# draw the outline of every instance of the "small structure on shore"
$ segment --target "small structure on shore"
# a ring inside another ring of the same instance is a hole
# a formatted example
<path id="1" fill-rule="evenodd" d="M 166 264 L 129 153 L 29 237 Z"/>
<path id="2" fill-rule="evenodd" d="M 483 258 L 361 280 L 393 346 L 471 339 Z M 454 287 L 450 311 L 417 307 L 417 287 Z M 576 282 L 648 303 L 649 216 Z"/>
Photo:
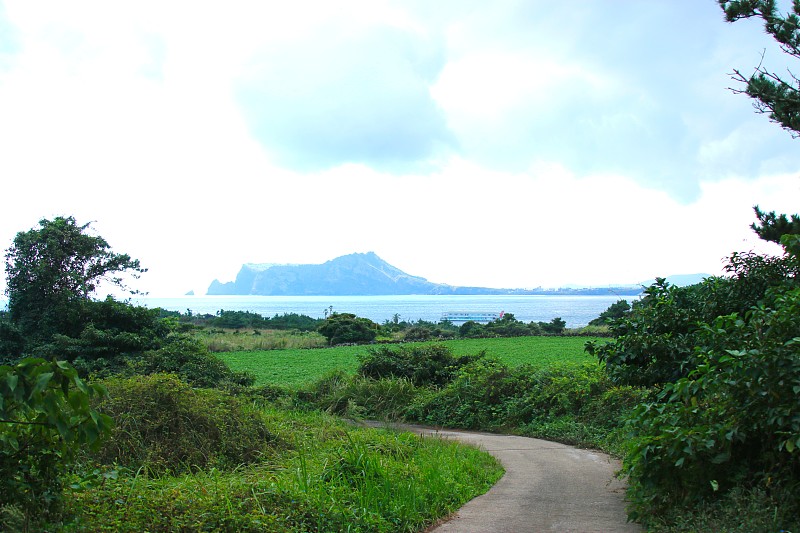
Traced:
<path id="1" fill-rule="evenodd" d="M 466 311 L 457 311 L 453 312 L 443 312 L 441 320 L 456 323 L 462 323 L 470 321 L 481 323 L 488 323 L 497 320 L 502 317 L 503 313 Z"/>

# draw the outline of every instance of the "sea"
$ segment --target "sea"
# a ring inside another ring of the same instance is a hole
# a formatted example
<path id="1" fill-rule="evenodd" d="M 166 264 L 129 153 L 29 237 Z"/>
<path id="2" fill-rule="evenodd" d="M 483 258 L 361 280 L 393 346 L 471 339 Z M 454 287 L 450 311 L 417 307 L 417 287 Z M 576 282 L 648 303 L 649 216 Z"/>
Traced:
<path id="1" fill-rule="evenodd" d="M 635 300 L 639 296 L 596 295 L 404 295 L 382 296 L 217 296 L 135 297 L 130 303 L 185 313 L 189 311 L 195 314 L 216 314 L 220 311 L 249 311 L 268 317 L 290 313 L 305 315 L 315 318 L 323 318 L 332 312 L 343 313 L 352 313 L 379 323 L 393 320 L 396 316 L 401 320 L 412 322 L 419 320 L 439 323 L 444 313 L 464 312 L 475 313 L 513 313 L 516 319 L 525 322 L 548 322 L 557 317 L 565 321 L 568 328 L 575 328 L 584 326 L 619 299 Z M 5 309 L 8 303 L 0 298 L 0 309 Z"/>
<path id="2" fill-rule="evenodd" d="M 480 313 L 513 313 L 516 319 L 525 322 L 548 322 L 557 317 L 565 321 L 568 328 L 583 327 L 620 298 L 630 301 L 638 297 L 609 295 L 596 296 L 551 295 L 397 295 L 393 296 L 186 296 L 166 298 L 146 297 L 136 298 L 131 302 L 148 307 L 198 314 L 215 314 L 220 311 L 249 311 L 268 317 L 290 313 L 305 315 L 315 318 L 323 318 L 332 312 L 341 313 L 352 313 L 379 323 L 392 320 L 397 316 L 399 320 L 439 322 L 442 318 L 443 313 L 463 312 Z"/>

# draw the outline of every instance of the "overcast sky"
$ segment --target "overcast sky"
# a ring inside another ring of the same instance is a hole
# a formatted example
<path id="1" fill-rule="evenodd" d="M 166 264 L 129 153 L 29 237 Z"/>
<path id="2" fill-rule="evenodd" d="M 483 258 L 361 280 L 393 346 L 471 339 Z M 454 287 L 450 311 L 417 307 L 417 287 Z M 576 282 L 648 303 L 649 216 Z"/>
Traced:
<path id="1" fill-rule="evenodd" d="M 727 25 L 715 0 L 533 0 L 160 2 L 29 2 L 0 0 L 0 246 L 7 249 L 16 233 L 36 226 L 40 219 L 71 214 L 108 240 L 115 251 L 129 253 L 150 270 L 135 286 L 156 296 L 204 292 L 212 280 L 231 281 L 243 263 L 320 263 L 346 253 L 373 251 L 403 271 L 445 284 L 516 288 L 617 284 L 682 273 L 718 273 L 730 252 L 764 249 L 749 229 L 753 206 L 794 214 L 800 205 L 800 141 L 754 111 L 749 98 L 729 92 L 733 68 L 749 74 L 759 62 L 781 72 L 792 65 L 755 19 Z"/>

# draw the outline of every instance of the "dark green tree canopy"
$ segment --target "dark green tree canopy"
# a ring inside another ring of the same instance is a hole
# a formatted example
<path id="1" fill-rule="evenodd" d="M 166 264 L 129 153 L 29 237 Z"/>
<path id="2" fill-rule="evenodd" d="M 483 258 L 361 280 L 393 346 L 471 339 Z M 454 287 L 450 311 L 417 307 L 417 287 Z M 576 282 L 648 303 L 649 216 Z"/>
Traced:
<path id="1" fill-rule="evenodd" d="M 146 270 L 141 267 L 138 260 L 131 259 L 129 255 L 112 252 L 106 240 L 88 233 L 90 224 L 79 225 L 72 216 L 56 218 L 52 220 L 42 219 L 37 228 L 17 233 L 12 245 L 6 252 L 7 293 L 9 300 L 9 316 L 25 335 L 36 337 L 48 336 L 54 333 L 64 333 L 63 327 L 73 319 L 77 303 L 89 300 L 101 281 L 126 290 L 122 274 L 129 273 L 135 278 Z"/>
<path id="2" fill-rule="evenodd" d="M 800 235 L 800 218 L 796 213 L 788 217 L 784 214 L 777 215 L 774 211 L 768 213 L 762 212 L 758 206 L 753 207 L 759 222 L 753 223 L 751 227 L 761 239 L 779 244 L 781 244 L 783 235 Z"/>
<path id="3" fill-rule="evenodd" d="M 751 76 L 747 76 L 734 68 L 733 79 L 745 85 L 744 89 L 733 89 L 734 92 L 746 94 L 755 100 L 754 105 L 758 111 L 769 115 L 770 119 L 779 124 L 785 129 L 791 132 L 794 137 L 800 136 L 800 80 L 790 72 L 784 77 L 768 70 L 759 64 Z M 765 31 L 779 43 L 783 51 L 795 58 L 800 59 L 800 2 L 793 0 L 791 12 L 784 14 L 779 13 L 776 0 L 718 0 L 728 22 L 732 22 L 746 18 L 757 17 L 763 19 Z"/>
<path id="4" fill-rule="evenodd" d="M 330 345 L 371 342 L 376 338 L 379 325 L 368 319 L 359 317 L 350 313 L 333 313 L 326 318 L 318 328 L 318 330 L 328 341 Z"/>

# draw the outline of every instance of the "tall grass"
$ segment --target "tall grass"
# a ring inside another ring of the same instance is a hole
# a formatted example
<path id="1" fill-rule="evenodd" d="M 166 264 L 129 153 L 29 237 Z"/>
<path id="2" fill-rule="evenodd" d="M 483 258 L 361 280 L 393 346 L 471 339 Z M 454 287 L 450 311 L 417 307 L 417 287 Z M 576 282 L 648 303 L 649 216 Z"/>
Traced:
<path id="1" fill-rule="evenodd" d="M 319 413 L 291 413 L 266 409 L 263 414 L 270 428 L 287 446 L 276 451 L 276 455 L 258 464 L 229 471 L 203 470 L 181 476 L 148 476 L 141 472 L 124 472 L 116 477 L 105 477 L 102 482 L 69 492 L 66 503 L 69 520 L 60 526 L 63 531 L 238 531 L 280 532 L 305 531 L 404 532 L 419 531 L 489 488 L 503 474 L 500 465 L 488 454 L 452 442 L 383 430 L 356 428 Z"/>
<path id="2" fill-rule="evenodd" d="M 321 348 L 326 346 L 326 339 L 317 332 L 297 332 L 281 330 L 236 330 L 213 328 L 204 328 L 191 331 L 192 336 L 208 347 L 210 351 L 216 353 L 238 351 L 268 351 L 272 350 Z"/>

